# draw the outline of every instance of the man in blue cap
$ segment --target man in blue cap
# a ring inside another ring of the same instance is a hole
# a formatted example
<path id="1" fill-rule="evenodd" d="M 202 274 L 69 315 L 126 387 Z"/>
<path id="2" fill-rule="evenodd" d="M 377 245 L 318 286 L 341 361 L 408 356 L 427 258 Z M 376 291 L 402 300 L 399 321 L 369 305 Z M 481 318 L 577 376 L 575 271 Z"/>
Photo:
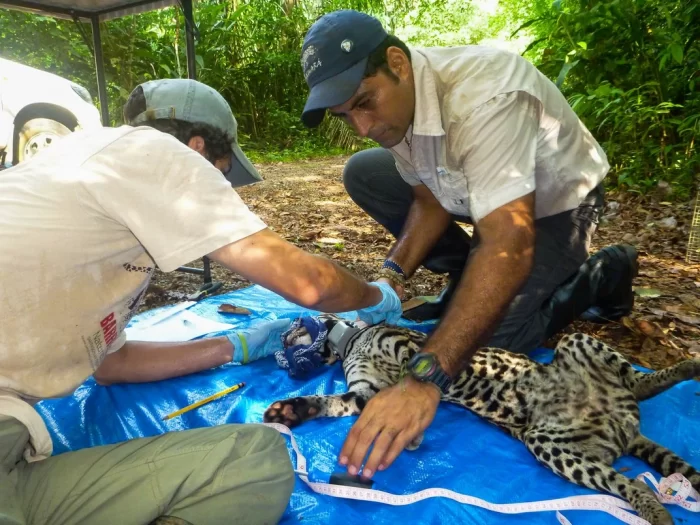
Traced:
<path id="1" fill-rule="evenodd" d="M 371 400 L 350 432 L 339 458 L 352 474 L 359 471 L 372 443 L 374 447 L 361 472 L 367 477 L 391 464 L 400 451 L 431 423 L 442 391 L 465 368 L 478 348 L 487 345 L 527 353 L 580 316 L 604 322 L 628 314 L 633 306 L 632 280 L 637 273 L 636 252 L 632 246 L 614 245 L 588 257 L 588 248 L 603 208 L 603 180 L 609 168 L 605 153 L 552 82 L 520 56 L 488 47 L 410 48 L 394 36 L 387 34 L 377 18 L 346 9 L 322 16 L 307 32 L 300 61 L 310 92 L 301 120 L 309 127 L 318 126 L 326 112 L 347 122 L 361 137 L 369 137 L 383 147 L 356 153 L 345 166 L 344 183 L 353 200 L 397 238 L 378 274 L 401 295 L 406 281 L 421 265 L 434 272 L 449 274 L 450 282 L 438 299 L 406 314 L 417 320 L 441 317 L 420 358 L 408 363 L 413 380 L 382 392 Z M 474 234 L 470 237 L 455 221 L 474 224 Z"/>

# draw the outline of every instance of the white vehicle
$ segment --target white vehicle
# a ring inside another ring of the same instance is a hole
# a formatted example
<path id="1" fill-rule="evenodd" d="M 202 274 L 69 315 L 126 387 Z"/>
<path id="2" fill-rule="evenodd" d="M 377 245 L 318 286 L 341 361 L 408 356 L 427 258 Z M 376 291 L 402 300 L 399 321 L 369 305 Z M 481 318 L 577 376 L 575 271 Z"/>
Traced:
<path id="1" fill-rule="evenodd" d="M 100 116 L 87 89 L 62 77 L 11 61 L 0 58 L 0 168 L 26 160 L 64 136 L 75 130 L 97 128 L 102 126 Z"/>

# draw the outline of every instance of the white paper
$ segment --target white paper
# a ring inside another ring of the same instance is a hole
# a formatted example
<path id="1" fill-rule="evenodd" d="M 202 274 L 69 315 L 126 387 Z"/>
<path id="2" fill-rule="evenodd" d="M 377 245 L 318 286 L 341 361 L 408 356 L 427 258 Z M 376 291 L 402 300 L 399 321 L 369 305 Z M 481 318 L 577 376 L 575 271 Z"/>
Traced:
<path id="1" fill-rule="evenodd" d="M 187 310 L 183 310 L 173 315 L 168 316 L 162 320 L 144 327 L 139 324 L 125 330 L 127 336 L 127 340 L 136 341 L 170 342 L 187 341 L 209 333 L 234 329 L 233 325 L 210 320 L 197 315 Z"/>

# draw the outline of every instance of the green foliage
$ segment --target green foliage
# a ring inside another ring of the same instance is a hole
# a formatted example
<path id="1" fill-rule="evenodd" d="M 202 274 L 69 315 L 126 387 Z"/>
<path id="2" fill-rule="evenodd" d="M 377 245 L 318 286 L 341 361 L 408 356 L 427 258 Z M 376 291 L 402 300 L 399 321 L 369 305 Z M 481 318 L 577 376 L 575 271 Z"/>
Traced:
<path id="1" fill-rule="evenodd" d="M 687 194 L 700 167 L 700 159 L 695 146 L 700 129 L 700 5 L 694 0 L 554 0 L 498 0 L 474 2 L 455 0 L 199 0 L 194 10 L 199 33 L 196 45 L 198 78 L 219 90 L 227 98 L 239 122 L 240 141 L 256 160 L 282 160 L 356 150 L 369 146 L 337 119 L 326 119 L 317 131 L 304 128 L 299 118 L 308 91 L 298 61 L 305 32 L 319 15 L 336 9 L 353 8 L 378 16 L 389 30 L 413 45 L 493 44 L 523 53 L 560 87 L 584 122 L 605 148 L 612 166 L 613 183 L 642 192 L 665 180 L 682 196 Z M 112 125 L 121 124 L 121 108 L 133 87 L 147 79 L 187 76 L 184 21 L 179 10 L 171 8 L 103 23 L 103 42 Z M 97 93 L 89 25 L 0 9 L 1 55 L 70 78 Z"/>
<path id="2" fill-rule="evenodd" d="M 527 53 L 550 78 L 555 78 L 578 114 L 606 149 L 618 184 L 639 191 L 645 191 L 663 180 L 670 182 L 680 196 L 686 196 L 700 167 L 700 159 L 695 144 L 700 131 L 700 4 L 693 0 L 615 0 L 611 1 L 563 0 L 541 11 L 522 26 L 543 37 L 534 40 Z"/>

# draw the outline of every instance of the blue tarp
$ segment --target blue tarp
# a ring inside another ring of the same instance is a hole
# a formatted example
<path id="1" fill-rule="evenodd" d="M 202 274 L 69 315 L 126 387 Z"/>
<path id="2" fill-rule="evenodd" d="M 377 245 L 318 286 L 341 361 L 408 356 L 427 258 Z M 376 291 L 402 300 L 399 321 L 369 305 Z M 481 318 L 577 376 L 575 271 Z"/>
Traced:
<path id="1" fill-rule="evenodd" d="M 89 378 L 71 397 L 40 402 L 36 408 L 45 420 L 53 438 L 54 454 L 166 432 L 231 423 L 261 423 L 264 410 L 274 401 L 295 396 L 346 392 L 346 388 L 340 364 L 333 365 L 311 380 L 293 380 L 269 357 L 246 365 L 229 365 L 184 377 L 153 383 L 102 387 Z M 498 503 L 524 502 L 595 493 L 563 480 L 537 463 L 521 443 L 460 407 L 443 403 L 420 448 L 413 452 L 404 452 L 389 470 L 376 474 L 374 488 L 398 494 L 406 494 L 432 487 L 443 487 Z M 557 522 L 553 513 L 505 515 L 462 505 L 445 499 L 432 499 L 402 507 L 338 499 L 317 495 L 298 480 L 282 523 L 324 524 L 333 522 L 391 524 L 404 520 L 413 523 L 513 524 L 520 523 L 551 525 Z M 700 470 L 700 383 L 692 381 L 675 387 L 651 400 L 641 403 L 642 431 L 646 436 L 670 448 Z M 278 318 L 293 318 L 313 312 L 299 308 L 265 289 L 256 286 L 207 299 L 190 308 L 195 314 L 241 327 Z M 332 472 L 339 470 L 336 461 L 345 436 L 356 417 L 337 419 L 319 419 L 297 427 L 295 434 L 302 452 L 310 463 L 310 479 L 327 482 Z M 164 423 L 160 418 L 171 412 L 241 381 L 247 384 L 246 388 Z M 564 514 L 575 524 L 618 524 L 617 519 L 596 511 L 569 511 Z M 622 458 L 614 467 L 628 467 L 627 475 L 632 477 L 650 468 L 633 458 Z M 221 303 L 232 303 L 253 311 L 250 317 L 220 314 L 216 311 Z M 700 523 L 700 516 L 676 507 L 668 507 L 678 523 Z M 533 357 L 542 361 L 551 360 L 551 350 L 537 350 Z M 402 321 L 404 325 L 429 331 L 431 324 L 417 325 Z M 135 325 L 155 312 L 147 312 L 131 321 Z"/>

